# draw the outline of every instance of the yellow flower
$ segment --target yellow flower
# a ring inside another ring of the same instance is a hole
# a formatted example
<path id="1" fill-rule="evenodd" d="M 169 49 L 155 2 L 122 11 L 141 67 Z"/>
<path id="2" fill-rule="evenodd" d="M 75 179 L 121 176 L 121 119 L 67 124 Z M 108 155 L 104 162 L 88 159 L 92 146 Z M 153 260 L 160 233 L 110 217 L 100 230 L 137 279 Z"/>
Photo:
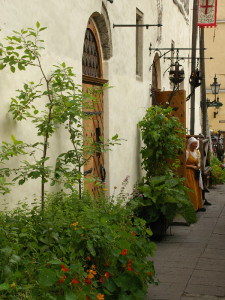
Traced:
<path id="1" fill-rule="evenodd" d="M 100 300 L 104 300 L 104 295 L 100 293 L 97 295 L 97 299 Z"/>
<path id="2" fill-rule="evenodd" d="M 102 190 L 107 191 L 109 190 L 105 188 Z"/>
<path id="3" fill-rule="evenodd" d="M 15 288 L 15 286 L 16 286 L 14 282 L 10 285 L 11 288 Z"/>

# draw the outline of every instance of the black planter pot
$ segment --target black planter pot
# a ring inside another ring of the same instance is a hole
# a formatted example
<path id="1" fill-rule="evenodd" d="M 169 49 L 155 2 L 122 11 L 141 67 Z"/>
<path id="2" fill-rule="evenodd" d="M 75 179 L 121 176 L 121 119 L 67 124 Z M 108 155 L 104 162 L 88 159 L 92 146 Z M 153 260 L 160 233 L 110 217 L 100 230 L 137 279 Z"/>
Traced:
<path id="1" fill-rule="evenodd" d="M 161 214 L 159 218 L 156 221 L 149 224 L 151 231 L 152 229 L 153 235 L 149 238 L 152 240 L 162 240 L 162 239 L 166 234 L 166 232 L 169 226 L 169 222 L 163 214 Z"/>

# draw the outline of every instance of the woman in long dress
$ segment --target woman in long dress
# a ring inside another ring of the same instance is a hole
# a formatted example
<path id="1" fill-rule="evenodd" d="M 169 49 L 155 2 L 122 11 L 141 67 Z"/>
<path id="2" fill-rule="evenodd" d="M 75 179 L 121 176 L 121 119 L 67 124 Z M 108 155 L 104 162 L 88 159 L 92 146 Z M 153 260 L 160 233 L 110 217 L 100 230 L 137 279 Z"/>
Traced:
<path id="1" fill-rule="evenodd" d="M 203 208 L 203 205 L 202 192 L 203 187 L 201 175 L 200 173 L 197 179 L 195 175 L 195 170 L 200 172 L 200 154 L 198 150 L 196 149 L 198 145 L 198 141 L 193 137 L 192 137 L 190 138 L 189 138 L 187 143 L 186 158 L 186 178 L 185 185 L 193 191 L 194 192 L 188 192 L 190 196 L 190 199 L 193 204 L 196 211 L 205 211 L 205 208 Z"/>

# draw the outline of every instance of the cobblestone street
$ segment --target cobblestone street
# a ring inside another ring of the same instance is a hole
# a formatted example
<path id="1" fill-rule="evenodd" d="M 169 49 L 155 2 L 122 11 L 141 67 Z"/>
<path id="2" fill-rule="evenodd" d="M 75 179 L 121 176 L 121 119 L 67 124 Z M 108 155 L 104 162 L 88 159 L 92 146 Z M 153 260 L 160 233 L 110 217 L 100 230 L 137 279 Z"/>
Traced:
<path id="1" fill-rule="evenodd" d="M 155 254 L 154 261 L 156 271 L 156 275 L 159 281 L 159 286 L 150 286 L 146 300 L 193 300 L 206 299 L 210 300 L 219 299 L 225 299 L 225 185 L 219 185 L 210 189 L 210 193 L 206 193 L 206 198 L 212 205 L 206 206 L 206 212 L 197 212 L 198 222 L 190 226 L 174 225 L 169 228 L 166 236 L 161 242 L 157 242 L 157 249 Z"/>

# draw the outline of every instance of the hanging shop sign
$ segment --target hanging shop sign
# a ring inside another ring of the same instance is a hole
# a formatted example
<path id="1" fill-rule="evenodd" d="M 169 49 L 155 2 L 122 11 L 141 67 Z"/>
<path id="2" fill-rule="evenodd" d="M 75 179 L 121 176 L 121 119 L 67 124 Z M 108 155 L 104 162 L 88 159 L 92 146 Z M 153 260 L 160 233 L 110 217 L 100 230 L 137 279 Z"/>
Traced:
<path id="1" fill-rule="evenodd" d="M 197 25 L 200 27 L 216 27 L 216 20 L 217 4 L 217 0 L 198 0 L 198 14 Z"/>

